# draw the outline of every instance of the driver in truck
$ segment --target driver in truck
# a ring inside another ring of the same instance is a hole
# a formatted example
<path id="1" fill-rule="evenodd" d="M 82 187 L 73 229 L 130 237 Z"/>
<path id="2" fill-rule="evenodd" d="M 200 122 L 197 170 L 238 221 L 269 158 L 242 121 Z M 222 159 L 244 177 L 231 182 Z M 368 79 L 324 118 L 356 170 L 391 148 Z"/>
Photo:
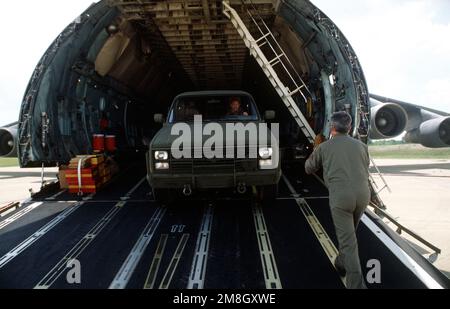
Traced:
<path id="1" fill-rule="evenodd" d="M 230 101 L 230 106 L 228 115 L 231 116 L 249 116 L 249 114 L 242 109 L 242 105 L 240 99 L 238 98 L 232 98 Z"/>

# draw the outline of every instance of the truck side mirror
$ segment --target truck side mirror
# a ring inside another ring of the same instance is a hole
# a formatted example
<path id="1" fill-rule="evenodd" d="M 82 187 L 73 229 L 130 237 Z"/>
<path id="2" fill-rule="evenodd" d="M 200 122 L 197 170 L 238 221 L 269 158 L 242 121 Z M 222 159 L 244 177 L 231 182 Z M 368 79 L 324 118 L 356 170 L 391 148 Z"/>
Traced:
<path id="1" fill-rule="evenodd" d="M 265 112 L 265 120 L 274 120 L 276 117 L 276 112 L 272 110 L 269 110 Z"/>
<path id="2" fill-rule="evenodd" d="M 158 124 L 163 124 L 165 122 L 164 115 L 162 114 L 155 114 L 154 117 L 154 122 Z"/>

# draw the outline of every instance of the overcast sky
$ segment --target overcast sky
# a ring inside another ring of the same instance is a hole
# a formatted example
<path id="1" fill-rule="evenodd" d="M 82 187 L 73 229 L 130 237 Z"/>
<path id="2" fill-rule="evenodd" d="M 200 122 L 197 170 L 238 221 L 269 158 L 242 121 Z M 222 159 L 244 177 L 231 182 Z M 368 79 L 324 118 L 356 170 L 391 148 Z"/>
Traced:
<path id="1" fill-rule="evenodd" d="M 368 82 L 370 92 L 450 112 L 450 0 L 313 0 L 342 30 L 358 54 Z M 94 1 L 90 0 L 24 0 L 20 1 L 7 1 L 3 3 L 0 15 L 0 33 L 2 41 L 0 52 L 0 126 L 17 120 L 23 94 L 35 66 L 47 48 L 66 25 L 86 9 Z"/>
<path id="2" fill-rule="evenodd" d="M 361 62 L 368 84 L 371 93 L 385 96 L 445 111 L 450 113 L 450 0 L 311 0 L 335 22 L 348 39 L 355 50 Z"/>

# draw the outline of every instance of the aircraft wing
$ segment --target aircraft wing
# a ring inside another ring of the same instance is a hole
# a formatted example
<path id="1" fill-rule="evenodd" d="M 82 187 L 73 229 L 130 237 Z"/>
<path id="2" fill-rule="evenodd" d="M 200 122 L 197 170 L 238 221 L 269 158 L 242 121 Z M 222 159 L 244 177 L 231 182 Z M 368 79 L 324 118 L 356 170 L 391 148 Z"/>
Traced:
<path id="1" fill-rule="evenodd" d="M 422 106 L 414 104 L 401 101 L 386 97 L 373 94 L 373 96 L 371 93 L 370 97 L 374 99 L 383 103 L 389 103 L 389 102 L 401 105 L 405 110 L 415 110 L 419 109 L 423 110 L 442 116 L 446 117 L 450 116 L 450 114 L 448 113 L 429 108 Z"/>

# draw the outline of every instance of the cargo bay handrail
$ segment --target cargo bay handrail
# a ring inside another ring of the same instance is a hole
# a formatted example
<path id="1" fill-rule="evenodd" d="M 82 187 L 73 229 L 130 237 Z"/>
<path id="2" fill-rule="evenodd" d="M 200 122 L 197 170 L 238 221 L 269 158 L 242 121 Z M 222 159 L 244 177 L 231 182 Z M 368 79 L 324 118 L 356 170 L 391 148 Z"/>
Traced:
<path id="1" fill-rule="evenodd" d="M 228 1 L 223 1 L 223 13 L 231 22 L 236 29 L 243 40 L 250 53 L 256 60 L 287 108 L 310 143 L 313 144 L 316 137 L 316 134 L 299 108 L 296 102 L 292 96 L 300 93 L 306 102 L 309 100 L 303 90 L 308 88 L 302 79 L 300 87 L 280 58 L 288 59 L 287 55 L 283 50 L 276 40 L 275 37 L 266 24 L 268 32 L 256 41 L 253 36 L 235 9 L 231 7 Z M 295 86 L 296 84 L 296 89 L 292 91 L 282 82 L 275 71 L 273 66 L 282 63 L 286 74 L 291 77 Z M 268 44 L 275 53 L 275 58 L 269 61 L 264 53 L 261 49 L 261 46 Z M 273 38 L 280 48 L 280 54 L 277 53 L 270 41 L 269 37 Z M 261 28 L 249 11 L 248 12 L 258 28 Z M 306 94 L 310 94 L 309 89 Z M 265 41 L 262 45 L 259 43 Z"/>
<path id="2" fill-rule="evenodd" d="M 427 258 L 429 262 L 434 263 L 437 259 L 439 254 L 441 254 L 441 249 L 432 244 L 417 234 L 400 223 L 384 210 L 376 205 L 376 204 L 372 202 L 368 205 L 374 209 L 376 215 L 380 217 L 386 218 L 391 223 L 396 226 L 396 233 L 400 235 L 404 232 L 433 251 Z M 414 247 L 410 245 L 413 249 L 417 251 Z M 426 255 L 419 252 L 422 256 Z"/>

